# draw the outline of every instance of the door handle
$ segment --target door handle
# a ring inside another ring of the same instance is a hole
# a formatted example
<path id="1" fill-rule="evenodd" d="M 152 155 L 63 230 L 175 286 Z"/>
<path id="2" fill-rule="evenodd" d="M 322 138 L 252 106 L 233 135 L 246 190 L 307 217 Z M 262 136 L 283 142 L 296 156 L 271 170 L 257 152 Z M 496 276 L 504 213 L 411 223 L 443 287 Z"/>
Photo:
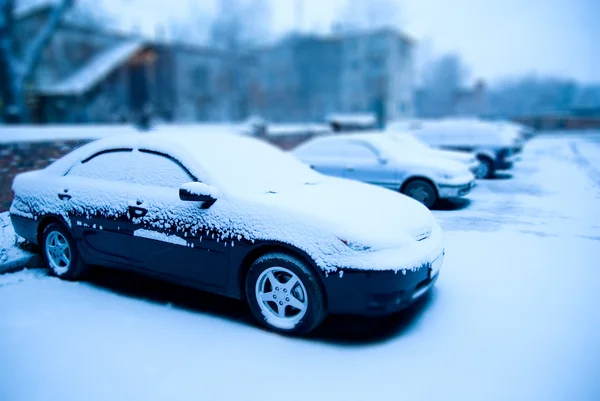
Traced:
<path id="1" fill-rule="evenodd" d="M 72 196 L 68 194 L 63 193 L 59 193 L 58 196 L 59 199 L 64 201 L 69 200 L 73 197 Z"/>
<path id="2" fill-rule="evenodd" d="M 137 217 L 143 217 L 147 214 L 148 210 L 144 208 L 137 206 L 129 206 L 129 211 L 132 218 Z"/>

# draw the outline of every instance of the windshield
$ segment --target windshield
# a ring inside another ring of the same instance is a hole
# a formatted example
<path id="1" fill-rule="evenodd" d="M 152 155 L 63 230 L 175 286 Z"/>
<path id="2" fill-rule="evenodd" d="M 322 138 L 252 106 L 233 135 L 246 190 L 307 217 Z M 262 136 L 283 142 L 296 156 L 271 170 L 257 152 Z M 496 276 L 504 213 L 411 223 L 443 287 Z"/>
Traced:
<path id="1" fill-rule="evenodd" d="M 410 134 L 397 134 L 395 135 L 390 135 L 388 136 L 398 149 L 407 150 L 415 149 L 424 150 L 429 150 L 430 147 L 416 138 Z"/>
<path id="2" fill-rule="evenodd" d="M 258 140 L 236 135 L 224 135 L 217 138 L 187 141 L 185 145 L 186 150 L 192 153 L 200 165 L 211 177 L 216 185 L 229 192 L 237 193 L 279 191 L 295 186 L 315 183 L 323 180 L 323 177 L 308 166 L 299 161 L 292 155 L 280 150 L 273 146 Z"/>

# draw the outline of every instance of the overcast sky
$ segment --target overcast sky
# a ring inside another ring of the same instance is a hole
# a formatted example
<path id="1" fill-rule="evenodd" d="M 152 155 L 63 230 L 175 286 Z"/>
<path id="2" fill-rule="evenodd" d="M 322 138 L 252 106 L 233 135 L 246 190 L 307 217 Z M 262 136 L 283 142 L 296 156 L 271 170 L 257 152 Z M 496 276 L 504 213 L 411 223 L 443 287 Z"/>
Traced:
<path id="1" fill-rule="evenodd" d="M 495 81 L 504 77 L 528 73 L 575 78 L 583 81 L 600 83 L 600 11 L 600 0 L 412 0 L 408 1 L 398 0 L 401 15 L 398 24 L 404 31 L 422 43 L 428 43 L 434 54 L 452 51 L 459 53 L 470 68 L 471 78 L 481 77 L 489 81 Z M 152 31 L 155 24 L 170 21 L 182 21 L 190 18 L 190 11 L 213 13 L 215 0 L 103 0 L 105 5 L 129 23 L 136 22 L 146 31 Z M 302 0 L 302 29 L 309 30 L 327 31 L 342 12 L 347 0 Z M 271 2 L 273 33 L 280 34 L 295 28 L 297 20 L 295 12 L 298 0 L 267 0 Z"/>

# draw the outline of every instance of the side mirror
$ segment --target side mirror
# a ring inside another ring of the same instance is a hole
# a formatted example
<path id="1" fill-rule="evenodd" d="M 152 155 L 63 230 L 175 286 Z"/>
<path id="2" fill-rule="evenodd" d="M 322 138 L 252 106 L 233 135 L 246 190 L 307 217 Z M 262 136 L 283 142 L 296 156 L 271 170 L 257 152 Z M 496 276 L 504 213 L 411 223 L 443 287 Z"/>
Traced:
<path id="1" fill-rule="evenodd" d="M 204 183 L 198 182 L 190 182 L 182 185 L 179 190 L 179 196 L 182 201 L 200 202 L 204 202 L 203 208 L 207 208 L 211 206 L 211 205 L 215 203 L 218 197 L 218 192 L 215 188 L 211 187 Z"/>

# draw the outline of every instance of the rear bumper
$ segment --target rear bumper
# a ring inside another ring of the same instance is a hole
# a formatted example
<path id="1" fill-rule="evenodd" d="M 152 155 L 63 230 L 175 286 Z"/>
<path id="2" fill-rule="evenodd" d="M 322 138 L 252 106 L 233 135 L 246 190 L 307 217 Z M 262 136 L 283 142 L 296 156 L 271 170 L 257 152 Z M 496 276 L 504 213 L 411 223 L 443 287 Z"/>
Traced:
<path id="1" fill-rule="evenodd" d="M 519 161 L 521 158 L 521 154 L 522 148 L 516 148 L 514 149 L 504 150 L 498 153 L 495 162 L 495 166 L 494 166 L 496 170 L 507 170 L 513 167 L 515 162 Z"/>
<path id="2" fill-rule="evenodd" d="M 10 217 L 15 233 L 25 239 L 34 244 L 38 245 L 37 233 L 38 229 L 39 221 L 31 218 L 20 216 L 16 214 L 10 213 Z"/>
<path id="3" fill-rule="evenodd" d="M 395 313 L 407 307 L 430 291 L 439 277 L 439 267 L 443 262 L 444 253 L 442 251 L 435 259 L 414 271 L 399 272 L 389 271 L 343 270 L 343 275 L 333 274 L 327 277 L 325 282 L 328 298 L 328 308 L 330 313 L 369 316 L 381 316 Z"/>
<path id="4" fill-rule="evenodd" d="M 505 160 L 514 165 L 514 163 L 519 162 L 522 158 L 522 154 L 520 153 L 516 153 L 506 158 Z"/>
<path id="5" fill-rule="evenodd" d="M 441 198 L 452 198 L 461 197 L 466 195 L 476 186 L 476 182 L 477 181 L 473 180 L 465 184 L 459 185 L 452 185 L 438 184 L 438 196 Z"/>

